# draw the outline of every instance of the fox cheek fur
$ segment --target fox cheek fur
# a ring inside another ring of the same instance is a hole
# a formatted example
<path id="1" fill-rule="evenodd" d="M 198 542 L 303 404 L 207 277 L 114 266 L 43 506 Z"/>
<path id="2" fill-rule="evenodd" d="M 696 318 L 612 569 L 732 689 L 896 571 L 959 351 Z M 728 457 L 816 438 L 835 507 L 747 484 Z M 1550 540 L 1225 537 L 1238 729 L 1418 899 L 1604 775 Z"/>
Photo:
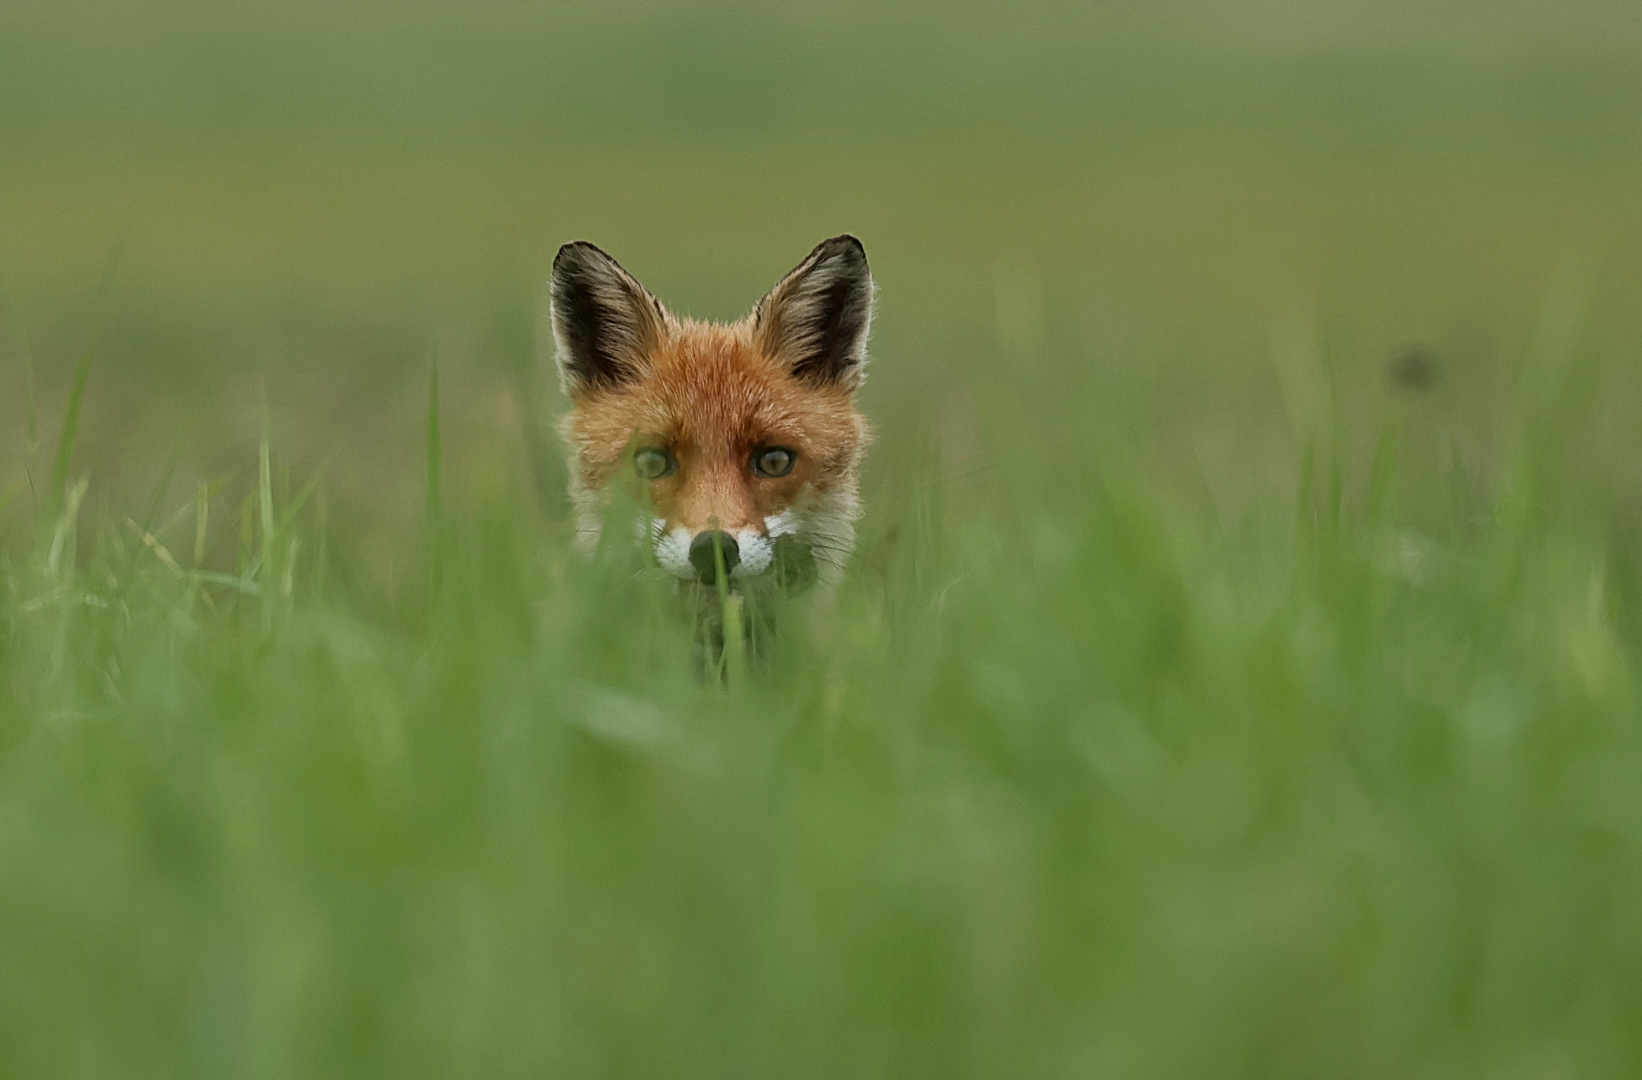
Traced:
<path id="1" fill-rule="evenodd" d="M 852 235 L 823 241 L 742 319 L 726 325 L 676 317 L 611 257 L 585 241 L 560 248 L 551 277 L 551 311 L 561 385 L 573 406 L 560 425 L 572 455 L 570 488 L 583 546 L 596 545 L 614 484 L 636 483 L 654 512 L 642 531 L 662 566 L 682 579 L 714 580 L 721 561 L 735 580 L 757 579 L 778 563 L 778 553 L 794 545 L 810 557 L 822 586 L 834 585 L 853 546 L 859 464 L 871 435 L 852 398 L 864 379 L 874 288 L 863 247 Z"/>

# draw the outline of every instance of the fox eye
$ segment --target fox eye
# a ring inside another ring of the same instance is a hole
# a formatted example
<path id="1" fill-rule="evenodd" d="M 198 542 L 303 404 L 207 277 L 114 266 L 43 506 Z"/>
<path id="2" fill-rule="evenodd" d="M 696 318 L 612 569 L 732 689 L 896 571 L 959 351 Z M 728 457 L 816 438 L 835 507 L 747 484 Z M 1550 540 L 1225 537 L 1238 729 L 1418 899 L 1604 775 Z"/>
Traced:
<path id="1" fill-rule="evenodd" d="M 754 472 L 764 477 L 775 478 L 787 475 L 792 469 L 796 460 L 795 452 L 785 447 L 764 447 L 753 452 L 751 463 Z"/>
<path id="2" fill-rule="evenodd" d="M 638 450 L 633 457 L 634 468 L 637 475 L 646 480 L 652 480 L 664 477 L 674 472 L 678 464 L 672 454 L 661 448 L 650 447 Z"/>

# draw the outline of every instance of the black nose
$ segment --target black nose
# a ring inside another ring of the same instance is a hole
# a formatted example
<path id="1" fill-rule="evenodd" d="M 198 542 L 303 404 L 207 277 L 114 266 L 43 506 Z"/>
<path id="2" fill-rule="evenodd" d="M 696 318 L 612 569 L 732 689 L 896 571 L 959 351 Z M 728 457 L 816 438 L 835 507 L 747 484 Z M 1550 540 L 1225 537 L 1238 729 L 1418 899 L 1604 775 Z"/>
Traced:
<path id="1" fill-rule="evenodd" d="M 715 547 L 722 553 L 724 571 L 727 576 L 739 563 L 739 552 L 737 543 L 732 536 L 722 531 L 712 530 L 697 535 L 691 543 L 689 554 L 689 560 L 703 582 L 713 585 L 717 580 L 717 571 Z"/>

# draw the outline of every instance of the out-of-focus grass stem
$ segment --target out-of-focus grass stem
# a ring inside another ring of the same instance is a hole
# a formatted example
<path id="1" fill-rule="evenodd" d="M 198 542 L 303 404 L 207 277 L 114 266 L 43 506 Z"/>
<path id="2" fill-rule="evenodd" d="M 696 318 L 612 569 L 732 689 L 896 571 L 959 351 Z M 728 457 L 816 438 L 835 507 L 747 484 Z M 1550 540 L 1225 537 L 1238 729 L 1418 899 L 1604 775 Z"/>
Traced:
<path id="1" fill-rule="evenodd" d="M 99 286 L 90 337 L 78 360 L 66 407 L 47 497 L 45 518 L 52 519 L 63 505 L 76 436 L 82 399 L 92 363 L 100 344 L 110 294 L 123 249 L 123 240 L 117 240 L 110 251 Z"/>
<path id="2" fill-rule="evenodd" d="M 430 600 L 437 600 L 441 582 L 441 465 L 442 460 L 439 369 L 436 361 L 430 371 L 428 405 L 426 425 L 426 484 L 425 497 Z"/>
<path id="3" fill-rule="evenodd" d="M 722 621 L 723 649 L 720 674 L 726 685 L 739 685 L 745 671 L 745 634 L 742 597 L 729 589 L 729 576 L 719 532 L 713 533 L 714 568 Z"/>

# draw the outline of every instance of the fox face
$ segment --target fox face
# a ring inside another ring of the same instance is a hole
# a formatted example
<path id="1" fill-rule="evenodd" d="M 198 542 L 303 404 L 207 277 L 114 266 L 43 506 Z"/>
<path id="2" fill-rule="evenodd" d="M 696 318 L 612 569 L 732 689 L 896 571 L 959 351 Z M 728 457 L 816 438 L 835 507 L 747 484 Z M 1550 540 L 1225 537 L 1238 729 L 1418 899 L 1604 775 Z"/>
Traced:
<path id="1" fill-rule="evenodd" d="M 865 375 L 874 289 L 862 244 L 847 234 L 821 243 L 744 317 L 731 324 L 706 323 L 674 315 L 611 257 L 587 242 L 567 244 L 558 251 L 551 278 L 551 307 L 561 385 L 573 405 L 560 427 L 572 453 L 570 486 L 582 545 L 596 545 L 615 484 L 628 484 L 651 510 L 643 532 L 660 565 L 680 579 L 715 583 L 721 567 L 738 587 L 789 575 L 834 584 L 853 545 L 857 502 L 857 471 L 871 431 L 852 400 Z"/>

